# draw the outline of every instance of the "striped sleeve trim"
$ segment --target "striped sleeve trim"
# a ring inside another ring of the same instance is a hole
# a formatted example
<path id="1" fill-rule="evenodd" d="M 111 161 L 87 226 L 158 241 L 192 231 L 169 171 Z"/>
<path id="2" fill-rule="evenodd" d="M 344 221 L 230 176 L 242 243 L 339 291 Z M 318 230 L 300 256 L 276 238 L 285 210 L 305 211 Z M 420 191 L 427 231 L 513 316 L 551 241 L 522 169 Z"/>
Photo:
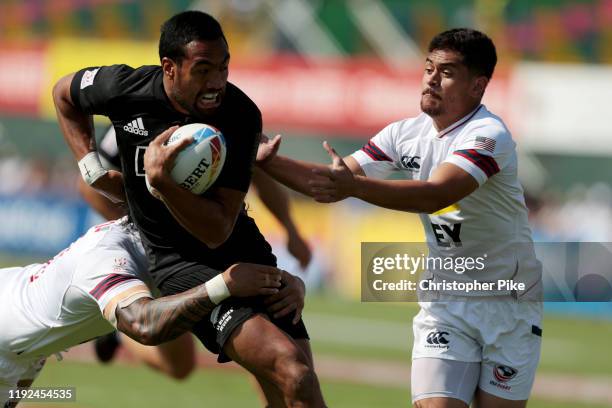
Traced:
<path id="1" fill-rule="evenodd" d="M 136 276 L 121 274 L 112 274 L 102 280 L 96 287 L 89 292 L 96 300 L 100 300 L 100 299 L 104 294 L 113 287 L 121 283 L 132 280 L 138 280 Z"/>
<path id="2" fill-rule="evenodd" d="M 383 152 L 374 142 L 370 140 L 367 144 L 363 146 L 361 150 L 367 154 L 372 160 L 379 161 L 392 161 L 390 157 Z"/>
<path id="3" fill-rule="evenodd" d="M 458 150 L 453 153 L 470 161 L 484 172 L 488 178 L 489 178 L 496 174 L 500 171 L 499 167 L 497 163 L 493 157 L 484 155 L 473 149 L 469 149 L 465 150 Z"/>

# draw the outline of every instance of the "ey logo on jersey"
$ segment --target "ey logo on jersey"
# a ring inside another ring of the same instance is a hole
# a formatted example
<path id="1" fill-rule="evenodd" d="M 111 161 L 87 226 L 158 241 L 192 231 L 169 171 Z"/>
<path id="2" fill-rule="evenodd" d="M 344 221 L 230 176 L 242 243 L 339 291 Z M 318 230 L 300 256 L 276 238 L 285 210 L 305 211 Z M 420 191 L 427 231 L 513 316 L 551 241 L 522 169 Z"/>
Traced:
<path id="1" fill-rule="evenodd" d="M 408 170 L 414 172 L 418 172 L 420 168 L 420 165 L 418 161 L 420 160 L 420 156 L 402 156 L 401 159 L 402 166 Z"/>
<path id="2" fill-rule="evenodd" d="M 453 246 L 457 247 L 462 246 L 460 235 L 462 223 L 450 224 L 451 225 L 431 223 L 432 229 L 437 242 L 438 246 L 443 247 L 449 247 Z"/>
<path id="3" fill-rule="evenodd" d="M 145 128 L 141 117 L 137 117 L 139 118 L 133 120 L 129 123 L 123 126 L 123 130 L 138 135 L 144 136 L 148 136 L 148 132 Z"/>

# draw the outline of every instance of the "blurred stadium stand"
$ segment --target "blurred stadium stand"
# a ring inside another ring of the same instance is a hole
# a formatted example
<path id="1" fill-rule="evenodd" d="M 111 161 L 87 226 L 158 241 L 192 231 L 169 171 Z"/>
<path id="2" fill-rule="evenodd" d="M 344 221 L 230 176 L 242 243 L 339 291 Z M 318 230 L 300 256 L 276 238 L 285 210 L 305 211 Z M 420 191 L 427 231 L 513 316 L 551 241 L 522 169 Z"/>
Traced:
<path id="1" fill-rule="evenodd" d="M 340 153 L 349 154 L 385 124 L 417 113 L 422 59 L 429 39 L 438 32 L 451 27 L 472 26 L 488 32 L 497 44 L 500 64 L 484 102 L 507 121 L 520 147 L 522 180 L 526 187 L 536 239 L 546 241 L 612 241 L 612 148 L 607 120 L 612 113 L 608 100 L 612 86 L 612 0 L 573 1 L 485 0 L 466 1 L 438 0 L 210 0 L 206 1 L 84 0 L 3 0 L 0 5 L 0 168 L 1 217 L 14 223 L 1 234 L 0 245 L 12 253 L 18 250 L 45 256 L 63 245 L 94 219 L 77 197 L 74 186 L 76 168 L 58 130 L 50 100 L 51 85 L 60 76 L 84 66 L 125 62 L 136 65 L 156 62 L 159 26 L 168 16 L 188 8 L 200 8 L 220 18 L 230 43 L 233 59 L 230 79 L 245 89 L 262 108 L 267 133 L 283 132 L 283 153 L 325 163 L 328 159 L 319 142 L 330 138 Z M 422 239 L 421 227 L 414 216 L 372 208 L 355 201 L 320 208 L 299 197 L 294 212 L 318 250 L 314 285 L 324 280 L 350 295 L 358 294 L 359 241 L 408 241 Z M 280 252 L 283 237 L 273 221 L 253 198 L 252 212 Z M 6 244 L 17 229 L 15 220 L 32 225 L 27 214 L 49 214 L 35 221 L 50 224 L 49 228 L 21 228 L 22 245 Z M 69 222 L 47 247 L 31 246 L 32 236 Z M 28 210 L 16 218 L 15 210 L 20 202 Z M 57 202 L 64 203 L 67 212 L 55 212 Z M 345 236 L 353 236 L 355 244 L 346 241 Z"/>

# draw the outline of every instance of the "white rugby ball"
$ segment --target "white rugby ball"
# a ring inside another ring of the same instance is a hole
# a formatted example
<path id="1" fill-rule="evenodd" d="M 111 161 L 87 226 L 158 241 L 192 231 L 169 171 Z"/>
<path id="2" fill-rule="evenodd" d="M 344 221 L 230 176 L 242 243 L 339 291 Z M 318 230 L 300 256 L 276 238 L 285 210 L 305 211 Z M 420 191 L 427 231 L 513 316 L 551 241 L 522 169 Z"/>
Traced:
<path id="1" fill-rule="evenodd" d="M 171 177 L 179 185 L 195 194 L 202 194 L 215 182 L 222 170 L 226 157 L 226 146 L 224 138 L 221 132 L 212 126 L 200 123 L 193 123 L 178 128 L 167 141 L 165 145 L 171 145 L 190 135 L 194 139 L 192 143 L 179 152 L 175 159 L 174 167 L 171 171 Z M 159 199 L 157 191 L 151 187 L 147 177 L 145 177 L 147 188 L 152 195 Z"/>

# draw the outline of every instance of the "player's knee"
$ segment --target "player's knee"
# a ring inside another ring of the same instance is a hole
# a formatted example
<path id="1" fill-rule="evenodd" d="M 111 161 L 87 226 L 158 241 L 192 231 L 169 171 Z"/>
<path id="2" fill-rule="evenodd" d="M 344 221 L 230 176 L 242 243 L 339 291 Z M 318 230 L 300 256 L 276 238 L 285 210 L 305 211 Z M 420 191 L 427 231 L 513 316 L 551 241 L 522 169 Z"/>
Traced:
<path id="1" fill-rule="evenodd" d="M 314 372 L 308 365 L 305 360 L 299 356 L 299 353 L 290 353 L 279 357 L 276 361 L 275 368 L 281 383 L 279 385 L 286 399 L 293 401 L 306 401 L 311 400 L 315 392 L 316 382 L 316 377 Z"/>

